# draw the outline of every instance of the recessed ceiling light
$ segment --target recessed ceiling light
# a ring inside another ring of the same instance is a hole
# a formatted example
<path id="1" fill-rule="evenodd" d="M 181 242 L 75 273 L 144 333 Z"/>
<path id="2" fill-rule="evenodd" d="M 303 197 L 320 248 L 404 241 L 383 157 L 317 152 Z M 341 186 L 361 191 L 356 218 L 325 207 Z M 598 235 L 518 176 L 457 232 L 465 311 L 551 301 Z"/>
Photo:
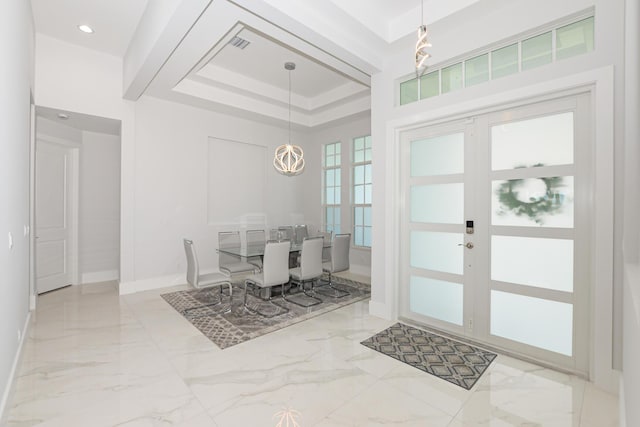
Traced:
<path id="1" fill-rule="evenodd" d="M 69 119 L 70 116 L 68 114 L 64 113 L 59 113 L 58 112 L 57 117 L 62 120 L 66 120 Z"/>
<path id="2" fill-rule="evenodd" d="M 78 25 L 78 29 L 83 32 L 89 34 L 94 33 L 94 31 L 90 26 L 86 25 L 82 24 L 84 25 Z"/>

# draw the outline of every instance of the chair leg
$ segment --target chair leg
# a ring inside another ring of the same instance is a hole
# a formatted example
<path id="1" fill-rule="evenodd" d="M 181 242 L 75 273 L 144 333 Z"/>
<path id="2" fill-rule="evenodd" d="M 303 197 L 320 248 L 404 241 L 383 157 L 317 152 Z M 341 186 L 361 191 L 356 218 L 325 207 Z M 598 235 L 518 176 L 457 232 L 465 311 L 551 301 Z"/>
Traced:
<path id="1" fill-rule="evenodd" d="M 292 281 L 292 283 L 296 283 L 301 290 L 304 295 L 312 300 L 312 302 L 308 304 L 304 304 L 296 301 L 292 299 L 287 299 L 283 288 L 282 298 L 287 302 L 292 303 L 301 307 L 306 308 L 314 306 L 320 304 L 325 301 L 317 297 L 308 293 L 304 287 L 304 281 L 298 282 Z"/>
<path id="2" fill-rule="evenodd" d="M 286 314 L 290 310 L 287 308 L 275 303 L 270 295 L 268 300 L 271 304 L 281 309 L 281 312 L 273 314 L 265 313 L 257 309 L 254 310 L 247 305 L 248 285 L 248 280 L 245 280 L 245 284 L 243 305 L 245 310 L 253 314 L 256 314 L 268 318 L 276 317 L 282 314 Z"/>
<path id="3" fill-rule="evenodd" d="M 200 309 L 205 308 L 216 306 L 222 304 L 222 295 L 223 297 L 222 286 L 225 284 L 223 283 L 218 286 L 219 292 L 219 297 L 217 302 L 209 304 L 205 304 L 197 307 L 193 307 L 185 309 L 181 312 L 185 315 L 187 315 L 192 312 Z M 230 282 L 226 282 L 229 288 L 229 306 L 226 310 L 219 312 L 214 314 L 223 314 L 231 312 L 232 304 L 232 288 Z"/>
<path id="4" fill-rule="evenodd" d="M 319 293 L 324 296 L 327 296 L 335 298 L 342 298 L 352 294 L 351 293 L 345 290 L 335 287 L 332 282 L 332 273 L 333 272 L 329 271 L 329 279 L 328 283 L 323 286 L 328 286 L 329 287 L 334 291 L 331 293 L 327 293 L 320 290 L 316 291 Z"/>

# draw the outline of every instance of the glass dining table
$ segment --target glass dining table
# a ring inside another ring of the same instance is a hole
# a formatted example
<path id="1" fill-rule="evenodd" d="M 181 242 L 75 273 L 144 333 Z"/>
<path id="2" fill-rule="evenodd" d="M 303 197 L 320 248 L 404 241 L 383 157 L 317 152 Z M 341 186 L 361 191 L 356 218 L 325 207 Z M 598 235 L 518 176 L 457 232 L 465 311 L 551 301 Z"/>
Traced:
<path id="1" fill-rule="evenodd" d="M 242 258 L 261 257 L 264 255 L 265 248 L 265 244 L 251 244 L 243 246 L 237 246 L 225 247 L 217 250 L 220 252 L 231 255 L 237 256 Z M 290 253 L 300 252 L 302 249 L 302 244 L 292 243 L 290 247 Z M 327 249 L 331 247 L 331 242 L 325 242 L 322 249 Z"/>

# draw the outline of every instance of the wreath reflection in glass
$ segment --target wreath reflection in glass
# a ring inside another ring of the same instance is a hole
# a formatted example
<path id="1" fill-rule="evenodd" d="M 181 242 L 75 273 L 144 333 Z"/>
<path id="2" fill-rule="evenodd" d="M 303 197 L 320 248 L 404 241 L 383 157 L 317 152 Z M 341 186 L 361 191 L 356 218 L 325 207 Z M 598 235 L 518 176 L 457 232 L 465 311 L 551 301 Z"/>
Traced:
<path id="1" fill-rule="evenodd" d="M 499 185 L 496 191 L 501 208 L 498 214 L 503 215 L 510 212 L 518 216 L 526 216 L 541 226 L 544 222 L 544 217 L 559 212 L 563 209 L 564 195 L 559 190 L 563 185 L 563 177 L 542 177 L 538 178 L 515 179 L 509 180 Z M 539 167 L 544 166 L 543 164 L 537 164 L 532 167 Z M 526 166 L 521 166 L 516 168 L 523 168 Z"/>

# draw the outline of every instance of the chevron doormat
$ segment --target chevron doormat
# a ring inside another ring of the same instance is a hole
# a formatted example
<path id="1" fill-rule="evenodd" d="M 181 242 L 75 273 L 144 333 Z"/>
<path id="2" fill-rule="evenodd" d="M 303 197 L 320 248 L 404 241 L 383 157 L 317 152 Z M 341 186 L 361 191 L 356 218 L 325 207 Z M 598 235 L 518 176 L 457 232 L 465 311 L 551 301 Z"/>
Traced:
<path id="1" fill-rule="evenodd" d="M 457 385 L 467 390 L 471 389 L 483 373 L 498 355 L 478 348 L 399 323 L 398 323 L 360 343 L 374 350 Z"/>

